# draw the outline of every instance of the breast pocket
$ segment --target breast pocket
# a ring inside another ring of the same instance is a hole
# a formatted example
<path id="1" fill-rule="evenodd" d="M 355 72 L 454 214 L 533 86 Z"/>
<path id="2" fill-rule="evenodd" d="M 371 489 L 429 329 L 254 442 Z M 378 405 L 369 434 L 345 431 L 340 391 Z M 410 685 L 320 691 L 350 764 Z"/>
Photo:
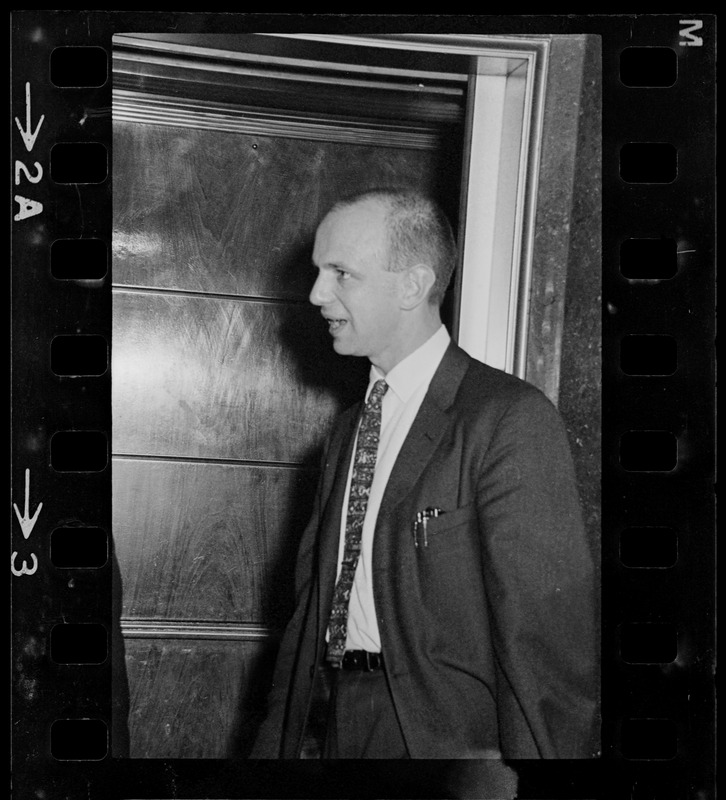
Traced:
<path id="1" fill-rule="evenodd" d="M 418 524 L 418 548 L 426 551 L 459 547 L 471 534 L 469 529 L 476 526 L 477 522 L 476 506 L 473 502 L 464 506 L 451 510 L 445 510 L 437 516 L 429 518 L 426 524 L 422 523 Z"/>

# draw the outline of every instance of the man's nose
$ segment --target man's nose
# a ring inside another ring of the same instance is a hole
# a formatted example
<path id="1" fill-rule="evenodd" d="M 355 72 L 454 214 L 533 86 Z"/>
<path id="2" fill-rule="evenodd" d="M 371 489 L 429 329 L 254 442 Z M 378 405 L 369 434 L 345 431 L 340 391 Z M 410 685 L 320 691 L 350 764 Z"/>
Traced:
<path id="1" fill-rule="evenodd" d="M 316 279 L 309 296 L 309 300 L 313 305 L 322 306 L 329 302 L 331 298 L 331 294 L 328 282 L 324 273 L 320 272 Z"/>

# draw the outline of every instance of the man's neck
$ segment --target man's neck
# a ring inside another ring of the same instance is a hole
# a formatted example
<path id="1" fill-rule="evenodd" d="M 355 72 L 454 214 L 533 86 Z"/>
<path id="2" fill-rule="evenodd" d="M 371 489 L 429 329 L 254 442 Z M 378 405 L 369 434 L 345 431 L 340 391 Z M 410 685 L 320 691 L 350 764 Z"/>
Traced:
<path id="1" fill-rule="evenodd" d="M 408 330 L 407 335 L 396 352 L 394 357 L 387 359 L 385 363 L 379 363 L 371 362 L 377 369 L 384 376 L 398 364 L 414 352 L 426 342 L 438 331 L 442 324 L 437 306 L 434 313 L 428 314 L 418 321 L 417 325 L 413 326 Z"/>

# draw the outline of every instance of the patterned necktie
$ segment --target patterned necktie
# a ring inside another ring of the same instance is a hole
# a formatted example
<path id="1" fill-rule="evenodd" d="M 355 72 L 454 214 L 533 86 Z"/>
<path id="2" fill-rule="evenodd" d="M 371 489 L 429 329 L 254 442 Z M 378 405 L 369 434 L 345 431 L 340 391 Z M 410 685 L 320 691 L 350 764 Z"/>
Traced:
<path id="1" fill-rule="evenodd" d="M 332 608 L 329 623 L 329 640 L 326 658 L 335 668 L 341 665 L 346 645 L 348 604 L 361 549 L 362 530 L 376 462 L 380 431 L 382 399 L 388 387 L 384 380 L 378 380 L 371 391 L 362 414 L 358 434 L 349 496 L 345 535 L 344 551 L 340 574 L 334 591 Z"/>

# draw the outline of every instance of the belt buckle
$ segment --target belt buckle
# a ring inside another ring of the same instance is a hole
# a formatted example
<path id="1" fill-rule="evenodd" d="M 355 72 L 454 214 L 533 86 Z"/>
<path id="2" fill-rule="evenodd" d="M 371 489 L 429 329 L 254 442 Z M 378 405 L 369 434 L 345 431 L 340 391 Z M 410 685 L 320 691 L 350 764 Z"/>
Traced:
<path id="1" fill-rule="evenodd" d="M 364 651 L 365 655 L 365 666 L 363 667 L 364 671 L 369 672 L 378 670 L 381 666 L 381 654 L 376 652 Z"/>

